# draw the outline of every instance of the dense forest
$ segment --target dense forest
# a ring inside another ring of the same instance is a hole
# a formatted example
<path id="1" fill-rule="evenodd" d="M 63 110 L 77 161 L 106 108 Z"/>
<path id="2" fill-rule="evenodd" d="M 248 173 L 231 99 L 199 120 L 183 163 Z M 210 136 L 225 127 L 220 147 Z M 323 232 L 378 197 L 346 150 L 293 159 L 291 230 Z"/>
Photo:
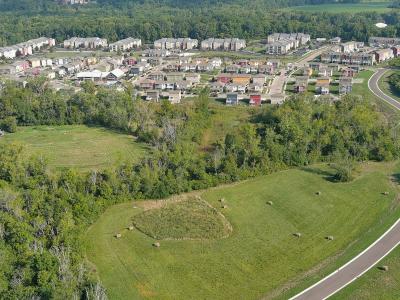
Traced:
<path id="1" fill-rule="evenodd" d="M 121 8 L 123 1 L 119 1 L 120 5 L 106 7 L 95 5 L 73 7 L 69 6 L 65 7 L 57 5 L 53 2 L 41 1 L 32 1 L 33 5 L 41 5 L 47 3 L 45 8 L 10 12 L 0 8 L 0 46 L 8 45 L 41 36 L 53 37 L 60 42 L 72 36 L 95 36 L 104 37 L 112 41 L 130 36 L 139 37 L 145 42 L 151 43 L 161 37 L 189 37 L 201 39 L 212 37 L 238 37 L 248 39 L 265 39 L 268 34 L 274 32 L 308 32 L 314 37 L 328 37 L 340 36 L 345 40 L 355 39 L 361 41 L 367 41 L 369 36 L 377 35 L 400 36 L 400 13 L 396 10 L 387 14 L 371 13 L 348 14 L 320 13 L 308 13 L 279 10 L 267 5 L 262 1 L 250 1 L 248 5 L 238 4 L 234 1 L 214 2 L 211 5 L 191 6 L 167 5 L 165 1 L 126 1 L 130 7 Z M 383 32 L 374 26 L 375 23 L 385 21 L 389 25 Z M 18 1 L 7 1 L 2 4 L 18 5 Z"/>

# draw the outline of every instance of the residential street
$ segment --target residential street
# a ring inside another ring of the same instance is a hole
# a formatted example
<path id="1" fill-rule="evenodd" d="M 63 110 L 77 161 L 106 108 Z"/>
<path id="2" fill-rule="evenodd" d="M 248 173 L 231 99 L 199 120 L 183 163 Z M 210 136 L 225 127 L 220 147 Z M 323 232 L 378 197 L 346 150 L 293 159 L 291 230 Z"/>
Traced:
<path id="1" fill-rule="evenodd" d="M 371 91 L 373 93 L 382 100 L 386 102 L 394 107 L 399 110 L 400 110 L 400 103 L 388 95 L 382 92 L 382 91 L 379 87 L 378 83 L 380 79 L 388 70 L 389 69 L 377 69 L 379 70 L 375 73 L 373 75 L 370 79 L 368 83 L 369 88 Z"/>

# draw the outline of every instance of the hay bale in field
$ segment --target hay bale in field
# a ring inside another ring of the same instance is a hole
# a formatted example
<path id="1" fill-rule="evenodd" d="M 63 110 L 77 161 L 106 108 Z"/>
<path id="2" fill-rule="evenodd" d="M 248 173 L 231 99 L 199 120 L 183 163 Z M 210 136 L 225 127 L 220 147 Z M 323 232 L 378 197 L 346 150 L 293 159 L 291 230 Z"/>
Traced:
<path id="1" fill-rule="evenodd" d="M 117 233 L 115 236 L 115 238 L 119 239 L 120 237 L 121 239 L 122 235 L 121 233 Z"/>
<path id="2" fill-rule="evenodd" d="M 298 238 L 299 238 L 303 235 L 301 233 L 297 232 L 298 233 L 294 233 L 293 235 Z"/>
<path id="3" fill-rule="evenodd" d="M 317 196 L 318 194 L 318 196 L 322 194 L 321 191 L 317 191 L 316 194 Z"/>
<path id="4" fill-rule="evenodd" d="M 380 266 L 377 268 L 383 271 L 388 271 L 389 269 L 389 267 L 385 265 L 381 266 Z"/>
<path id="5" fill-rule="evenodd" d="M 159 242 L 155 242 L 154 244 L 153 242 L 153 246 L 157 248 L 158 248 L 160 247 L 160 243 Z"/>
<path id="6" fill-rule="evenodd" d="M 268 201 L 267 204 L 271 206 L 273 205 L 273 202 L 272 201 Z"/>
<path id="7" fill-rule="evenodd" d="M 223 205 L 222 207 L 223 209 L 227 209 L 229 207 L 227 205 Z"/>
<path id="8" fill-rule="evenodd" d="M 225 198 L 222 198 L 218 201 L 223 202 L 225 201 Z"/>
<path id="9" fill-rule="evenodd" d="M 381 193 L 386 196 L 389 195 L 389 192 L 385 191 L 386 192 Z"/>
<path id="10" fill-rule="evenodd" d="M 131 231 L 134 230 L 134 226 L 129 226 L 128 229 L 129 230 Z"/>
<path id="11" fill-rule="evenodd" d="M 135 205 L 133 205 L 133 209 L 136 209 L 139 208 Z"/>
<path id="12" fill-rule="evenodd" d="M 334 237 L 332 236 L 327 236 L 326 239 L 330 241 L 334 240 Z"/>

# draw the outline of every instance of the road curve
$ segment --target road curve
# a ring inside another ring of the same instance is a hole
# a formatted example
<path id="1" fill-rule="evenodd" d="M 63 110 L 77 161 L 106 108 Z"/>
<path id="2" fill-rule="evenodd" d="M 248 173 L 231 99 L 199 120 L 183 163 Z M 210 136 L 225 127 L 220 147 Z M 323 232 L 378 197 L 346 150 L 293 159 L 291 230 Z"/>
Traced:
<path id="1" fill-rule="evenodd" d="M 400 110 L 400 102 L 395 100 L 395 99 L 384 93 L 379 87 L 379 81 L 382 76 L 389 70 L 385 69 L 381 68 L 383 69 L 378 69 L 370 78 L 368 82 L 368 86 L 372 93 L 379 98 L 398 110 Z"/>
<path id="2" fill-rule="evenodd" d="M 385 232 L 382 236 L 366 249 L 354 258 L 340 268 L 307 289 L 291 298 L 289 300 L 322 300 L 328 298 L 354 281 L 370 269 L 400 244 L 400 218 L 394 225 Z M 391 97 L 382 92 L 378 84 L 379 80 L 388 69 L 379 69 L 371 77 L 368 82 L 368 86 L 372 93 L 379 98 L 392 106 L 398 110 L 400 110 L 400 103 Z"/>
<path id="3" fill-rule="evenodd" d="M 358 278 L 370 269 L 393 250 L 397 246 L 400 244 L 400 219 L 375 242 L 353 259 L 323 279 L 307 289 L 293 297 L 289 300 L 321 300 L 326 299 L 334 294 Z"/>

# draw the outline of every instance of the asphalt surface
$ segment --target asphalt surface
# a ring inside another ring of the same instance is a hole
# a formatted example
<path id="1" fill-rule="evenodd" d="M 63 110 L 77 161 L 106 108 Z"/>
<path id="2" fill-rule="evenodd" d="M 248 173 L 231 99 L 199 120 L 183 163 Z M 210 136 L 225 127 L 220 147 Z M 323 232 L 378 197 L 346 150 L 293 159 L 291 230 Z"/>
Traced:
<path id="1" fill-rule="evenodd" d="M 380 89 L 378 84 L 379 80 L 388 70 L 389 69 L 378 69 L 378 71 L 372 75 L 369 81 L 368 82 L 368 86 L 372 93 L 376 95 L 377 97 L 386 102 L 395 108 L 399 110 L 400 110 L 400 102 L 397 101 L 393 98 L 386 94 Z"/>
<path id="2" fill-rule="evenodd" d="M 392 227 L 375 242 L 365 250 L 346 264 L 323 279 L 299 294 L 291 298 L 291 300 L 322 300 L 328 298 L 358 278 L 374 266 L 400 244 L 400 218 Z M 377 97 L 391 105 L 400 111 L 400 103 L 391 97 L 382 92 L 378 85 L 379 80 L 388 69 L 379 69 L 370 79 L 368 83 L 369 88 Z"/>

